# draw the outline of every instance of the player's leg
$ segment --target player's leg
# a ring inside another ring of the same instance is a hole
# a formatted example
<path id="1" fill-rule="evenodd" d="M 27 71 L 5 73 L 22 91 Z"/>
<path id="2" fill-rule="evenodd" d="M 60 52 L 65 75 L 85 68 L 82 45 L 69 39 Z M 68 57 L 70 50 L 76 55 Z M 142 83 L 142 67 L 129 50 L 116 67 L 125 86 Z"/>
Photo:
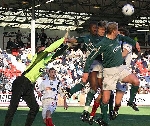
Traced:
<path id="1" fill-rule="evenodd" d="M 104 126 L 108 126 L 109 119 L 107 114 L 108 108 L 109 99 L 110 99 L 111 90 L 103 90 L 102 92 L 102 96 L 101 107 L 102 119 L 102 123 Z"/>
<path id="2" fill-rule="evenodd" d="M 113 110 L 114 98 L 114 93 L 115 92 L 111 91 L 109 102 L 109 110 L 110 120 L 112 115 Z"/>
<path id="3" fill-rule="evenodd" d="M 86 116 L 87 118 L 88 112 L 89 114 L 88 109 L 93 99 L 95 94 L 96 94 L 98 86 L 98 83 L 101 87 L 102 85 L 102 78 L 101 80 L 102 76 L 102 69 L 103 69 L 101 64 L 98 62 L 100 61 L 94 60 L 90 68 L 89 78 L 90 88 L 91 88 L 87 95 L 86 100 L 85 107 L 83 112 L 81 116 L 81 118 Z"/>
<path id="4" fill-rule="evenodd" d="M 101 94 L 99 94 L 97 98 L 96 98 L 92 107 L 92 111 L 91 111 L 89 119 L 89 124 L 92 125 L 94 120 L 94 117 L 96 113 L 98 107 L 100 106 Z"/>
<path id="5" fill-rule="evenodd" d="M 73 87 L 70 89 L 71 88 L 66 88 L 62 91 L 65 93 L 66 97 L 71 98 L 72 95 L 77 92 L 81 90 L 85 87 L 86 83 L 85 83 L 81 81 L 81 82 L 77 84 Z"/>
<path id="6" fill-rule="evenodd" d="M 51 116 L 54 111 L 55 111 L 56 107 L 56 102 L 51 100 L 46 112 L 46 126 L 54 126 L 52 119 L 52 116 Z"/>
<path id="7" fill-rule="evenodd" d="M 26 121 L 25 126 L 31 126 L 39 110 L 39 106 L 36 100 L 34 92 L 34 85 L 30 84 L 32 83 L 26 82 L 26 89 L 23 93 L 22 99 L 26 102 L 27 105 L 30 109 L 28 113 Z"/>
<path id="8" fill-rule="evenodd" d="M 108 126 L 109 120 L 109 118 L 107 114 L 108 109 L 108 105 L 110 98 L 111 91 L 116 89 L 116 84 L 120 76 L 120 72 L 124 69 L 123 67 L 120 71 L 120 67 L 115 67 L 111 68 L 104 68 L 103 73 L 104 78 L 103 81 L 102 95 L 101 106 L 102 120 L 99 122 L 103 124 L 100 125 Z"/>
<path id="9" fill-rule="evenodd" d="M 96 94 L 97 88 L 97 72 L 95 71 L 91 72 L 90 71 L 89 77 L 90 89 L 88 93 L 87 94 L 85 105 L 84 110 L 81 115 L 81 117 L 80 117 L 82 121 L 87 121 L 88 119 L 89 114 L 88 110 L 93 99 L 95 94 Z"/>
<path id="10" fill-rule="evenodd" d="M 14 81 L 12 85 L 12 93 L 9 108 L 8 106 L 8 110 L 6 114 L 5 119 L 4 126 L 11 126 L 11 125 L 13 118 L 14 115 L 17 109 L 21 96 L 22 92 L 22 87 L 21 86 L 23 79 L 22 81 L 21 77 L 19 77 L 15 80 Z"/>
<path id="11" fill-rule="evenodd" d="M 132 84 L 130 91 L 130 98 L 127 104 L 128 106 L 132 107 L 135 111 L 139 111 L 139 110 L 136 104 L 133 102 L 138 91 L 140 82 L 138 78 L 133 74 L 129 74 L 129 75 L 121 80 L 124 82 L 126 82 Z"/>

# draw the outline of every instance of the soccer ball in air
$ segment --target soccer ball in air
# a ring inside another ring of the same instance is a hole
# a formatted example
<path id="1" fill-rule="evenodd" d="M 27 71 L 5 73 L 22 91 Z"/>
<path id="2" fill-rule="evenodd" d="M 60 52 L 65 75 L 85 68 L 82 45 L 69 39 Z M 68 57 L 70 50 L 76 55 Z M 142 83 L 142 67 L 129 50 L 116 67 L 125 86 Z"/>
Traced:
<path id="1" fill-rule="evenodd" d="M 124 7 L 122 9 L 122 13 L 127 16 L 131 16 L 134 12 L 134 7 L 132 6 L 133 5 L 128 4 L 124 5 Z"/>

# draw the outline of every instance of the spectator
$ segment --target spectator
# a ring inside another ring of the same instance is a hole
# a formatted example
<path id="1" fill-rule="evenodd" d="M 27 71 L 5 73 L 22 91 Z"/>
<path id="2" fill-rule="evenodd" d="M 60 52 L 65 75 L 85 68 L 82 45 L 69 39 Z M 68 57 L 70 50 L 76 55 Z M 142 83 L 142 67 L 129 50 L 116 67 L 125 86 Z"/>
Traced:
<path id="1" fill-rule="evenodd" d="M 8 43 L 7 41 L 7 45 L 6 49 L 9 50 L 7 49 L 11 50 L 12 48 L 13 43 L 10 37 Z"/>
<path id="2" fill-rule="evenodd" d="M 19 49 L 20 48 L 24 48 L 24 43 L 20 40 L 22 39 L 18 38 L 17 42 L 18 44 Z"/>
<path id="3" fill-rule="evenodd" d="M 22 34 L 20 30 L 19 29 L 16 35 L 16 40 L 20 39 L 21 41 Z"/>
<path id="4" fill-rule="evenodd" d="M 44 29 L 41 29 L 40 39 L 41 43 L 41 46 L 45 46 L 45 42 L 47 38 L 47 36 L 45 32 L 44 34 Z"/>

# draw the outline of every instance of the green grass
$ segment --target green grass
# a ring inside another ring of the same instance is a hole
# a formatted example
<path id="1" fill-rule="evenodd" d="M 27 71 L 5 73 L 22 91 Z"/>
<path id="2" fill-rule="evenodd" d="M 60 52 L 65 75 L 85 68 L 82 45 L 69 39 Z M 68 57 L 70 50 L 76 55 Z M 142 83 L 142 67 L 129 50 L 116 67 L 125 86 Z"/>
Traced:
<path id="1" fill-rule="evenodd" d="M 150 126 L 150 107 L 139 107 L 140 111 L 138 112 L 133 111 L 130 107 L 122 107 L 119 112 L 119 115 L 116 120 L 112 121 L 110 121 L 110 126 Z M 55 125 L 56 126 L 87 126 L 90 124 L 81 121 L 79 117 L 80 117 L 81 112 L 83 111 L 83 107 L 69 107 L 68 110 L 65 110 L 61 107 L 57 107 L 57 109 L 53 114 L 53 121 Z M 24 125 L 27 115 L 29 109 L 27 108 L 18 108 L 18 110 L 15 115 L 13 121 L 12 126 L 24 126 Z M 36 117 L 35 122 L 34 120 L 33 126 L 44 126 L 41 114 L 41 108 L 40 111 Z M 6 114 L 7 108 L 2 108 L 1 106 L 0 111 L 0 126 L 3 126 L 5 114 Z M 98 116 L 100 111 L 98 108 L 97 116 Z M 93 124 L 92 126 L 98 126 L 97 124 Z"/>

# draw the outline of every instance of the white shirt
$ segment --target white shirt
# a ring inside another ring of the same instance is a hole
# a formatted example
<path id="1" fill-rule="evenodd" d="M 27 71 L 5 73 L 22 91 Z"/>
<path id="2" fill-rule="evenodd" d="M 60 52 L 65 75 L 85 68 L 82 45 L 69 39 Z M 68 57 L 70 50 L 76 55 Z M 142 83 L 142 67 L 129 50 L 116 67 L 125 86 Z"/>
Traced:
<path id="1" fill-rule="evenodd" d="M 64 94 L 62 90 L 62 86 L 59 80 L 50 80 L 49 78 L 47 79 L 42 81 L 40 85 L 39 86 L 39 91 L 43 91 L 43 99 L 50 98 L 55 99 L 53 100 L 58 100 L 58 93 L 62 96 L 64 96 Z M 52 89 L 49 89 L 50 88 Z"/>
<path id="2" fill-rule="evenodd" d="M 123 49 L 129 50 L 128 51 L 128 53 L 126 57 L 125 56 L 125 60 L 127 67 L 130 67 L 131 62 L 132 58 L 132 45 L 129 44 L 124 42 L 123 45 Z"/>

